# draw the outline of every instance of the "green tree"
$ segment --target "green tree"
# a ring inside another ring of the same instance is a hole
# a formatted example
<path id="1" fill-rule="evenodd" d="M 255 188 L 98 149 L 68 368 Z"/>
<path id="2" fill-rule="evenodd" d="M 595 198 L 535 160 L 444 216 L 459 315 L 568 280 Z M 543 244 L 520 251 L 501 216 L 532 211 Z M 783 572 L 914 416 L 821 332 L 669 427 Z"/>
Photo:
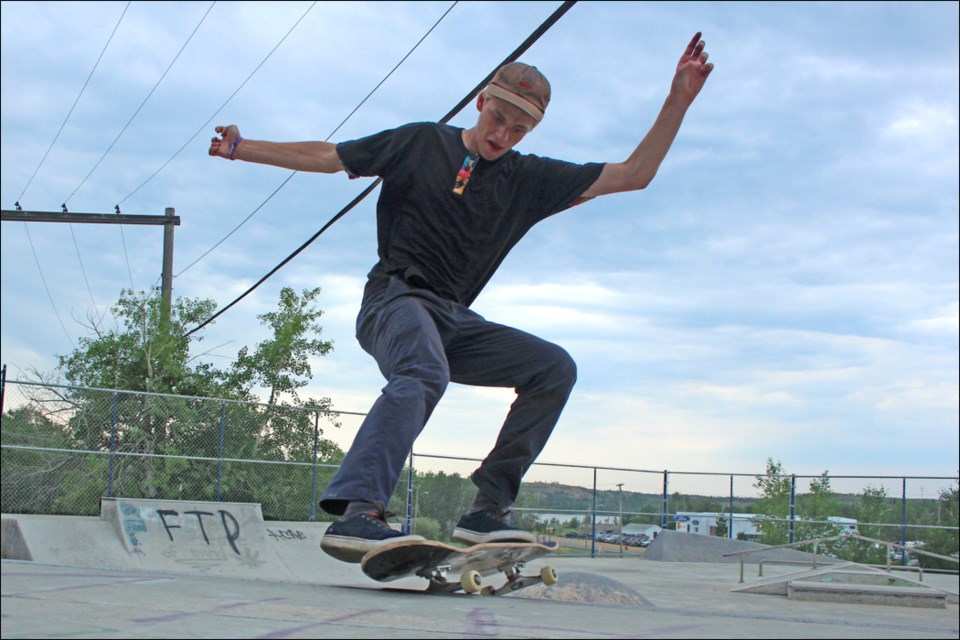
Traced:
<path id="1" fill-rule="evenodd" d="M 879 525 L 890 522 L 893 511 L 893 505 L 887 495 L 886 490 L 882 487 L 875 488 L 868 485 L 860 497 L 860 501 L 856 514 L 858 522 L 858 532 L 865 537 L 877 540 L 888 540 L 893 529 Z M 838 554 L 846 560 L 866 564 L 885 564 L 887 549 L 882 545 L 862 540 L 845 540 L 843 545 L 835 545 Z"/>
<path id="2" fill-rule="evenodd" d="M 309 382 L 311 357 L 328 355 L 333 343 L 316 339 L 321 330 L 317 320 L 323 313 L 314 306 L 321 289 L 306 290 L 300 295 L 284 287 L 277 310 L 260 316 L 261 323 L 271 328 L 272 338 L 258 344 L 251 356 L 245 346 L 226 370 L 200 361 L 205 354 L 191 355 L 191 349 L 203 340 L 202 334 L 186 335 L 188 329 L 206 320 L 217 306 L 213 301 L 178 298 L 171 307 L 169 322 L 162 322 L 160 297 L 124 290 L 112 310 L 114 321 L 112 329 L 95 322 L 70 355 L 58 356 L 60 376 L 74 386 L 65 390 L 48 387 L 34 403 L 74 448 L 95 451 L 107 450 L 145 455 L 116 457 L 113 493 L 130 497 L 212 499 L 219 489 L 224 500 L 262 502 L 267 515 L 269 503 L 277 505 L 277 517 L 305 515 L 309 505 L 310 478 L 289 468 L 272 465 L 236 464 L 226 467 L 221 477 L 215 464 L 188 463 L 174 456 L 214 456 L 305 462 L 314 460 L 314 438 L 322 411 L 327 425 L 331 418 L 329 398 L 301 398 L 297 392 Z M 60 477 L 56 493 L 61 512 L 83 503 L 93 511 L 105 484 L 107 456 L 87 456 L 84 466 Z M 256 401 L 255 389 L 266 387 L 270 401 L 286 400 L 297 411 L 254 404 L 216 403 L 201 398 Z M 332 442 L 321 439 L 315 459 L 324 462 L 341 460 L 344 453 Z M 304 505 L 300 514 L 282 513 L 292 504 Z M 105 394 L 103 389 L 146 392 Z M 219 435 L 221 426 L 225 427 L 223 451 Z"/>
<path id="3" fill-rule="evenodd" d="M 790 477 L 784 475 L 781 461 L 774 462 L 772 458 L 767 458 L 765 475 L 757 475 L 754 487 L 759 490 L 760 496 L 753 506 L 757 515 L 755 522 L 760 535 L 759 542 L 765 544 L 772 545 L 785 544 L 788 540 L 788 524 L 791 487 L 792 482 Z"/>
<path id="4" fill-rule="evenodd" d="M 258 319 L 274 333 L 272 339 L 259 343 L 251 355 L 245 346 L 239 353 L 234 366 L 235 379 L 246 385 L 257 384 L 269 390 L 267 404 L 274 404 L 285 394 L 290 394 L 295 405 L 301 403 L 296 391 L 307 385 L 311 372 L 309 361 L 310 356 L 326 356 L 333 348 L 333 342 L 320 340 L 310 336 L 322 334 L 322 327 L 316 322 L 322 315 L 323 311 L 312 306 L 321 291 L 320 287 L 304 291 L 301 298 L 291 289 L 285 287 L 280 291 L 279 310 L 258 315 Z"/>
<path id="5" fill-rule="evenodd" d="M 191 365 L 189 353 L 190 340 L 203 341 L 203 336 L 183 338 L 188 326 L 197 325 L 212 314 L 216 306 L 214 301 L 179 298 L 172 304 L 170 324 L 161 329 L 161 302 L 159 297 L 124 289 L 119 300 L 111 309 L 116 325 L 105 331 L 97 322 L 88 327 L 93 335 L 79 338 L 78 347 L 67 356 L 58 356 L 58 370 L 68 383 L 80 386 L 214 397 L 223 397 L 227 390 L 217 387 L 223 375 L 208 365 Z"/>
<path id="6" fill-rule="evenodd" d="M 437 537 L 430 539 L 449 540 L 460 516 L 468 509 L 478 491 L 470 479 L 463 477 L 458 473 L 448 474 L 440 470 L 439 472 L 415 472 L 414 477 L 414 497 L 417 519 L 425 518 L 436 523 L 439 528 Z M 406 482 L 402 482 L 393 495 L 397 505 L 393 508 L 398 511 L 406 499 Z M 421 525 L 417 524 L 418 533 Z"/>
<path id="7" fill-rule="evenodd" d="M 919 554 L 915 554 L 921 566 L 927 568 L 950 569 L 956 572 L 957 566 L 956 560 L 960 554 L 960 535 L 956 526 L 960 520 L 960 486 L 955 479 L 951 487 L 942 488 L 939 495 L 937 506 L 938 526 L 924 531 L 923 538 L 924 545 L 923 550 L 945 556 L 954 558 L 953 562 Z"/>
<path id="8" fill-rule="evenodd" d="M 760 490 L 760 497 L 755 504 L 755 511 L 758 515 L 755 520 L 760 536 L 760 542 L 771 545 L 786 544 L 789 540 L 790 500 L 794 479 L 784 473 L 781 462 L 768 457 L 765 475 L 758 476 L 754 486 Z M 829 518 L 837 513 L 838 505 L 831 488 L 828 472 L 824 471 L 821 475 L 811 480 L 809 484 L 809 494 L 795 498 L 794 542 L 838 535 L 842 527 L 829 522 Z"/>
<path id="9" fill-rule="evenodd" d="M 832 490 L 828 471 L 823 471 L 821 475 L 811 480 L 808 486 L 809 493 L 797 498 L 797 516 L 798 520 L 795 526 L 795 541 L 808 540 L 838 536 L 841 532 L 842 526 L 830 522 L 830 518 L 834 517 L 839 511 L 838 503 Z"/>
<path id="10" fill-rule="evenodd" d="M 3 472 L 2 493 L 3 511 L 11 513 L 46 513 L 52 510 L 56 495 L 55 488 L 60 486 L 67 473 L 78 464 L 78 460 L 57 450 L 71 447 L 70 438 L 57 423 L 49 419 L 35 406 L 28 405 L 13 409 L 5 414 L 3 420 L 3 442 L 5 446 L 0 452 Z"/>

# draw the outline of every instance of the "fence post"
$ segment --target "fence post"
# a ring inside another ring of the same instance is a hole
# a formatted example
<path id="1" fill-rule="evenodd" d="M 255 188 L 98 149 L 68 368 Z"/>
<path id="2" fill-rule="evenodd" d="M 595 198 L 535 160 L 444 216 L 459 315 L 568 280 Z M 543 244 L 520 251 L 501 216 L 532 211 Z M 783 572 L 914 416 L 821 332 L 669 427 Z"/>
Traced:
<path id="1" fill-rule="evenodd" d="M 596 557 L 596 528 L 597 506 L 597 468 L 593 467 L 593 483 L 592 506 L 591 546 L 591 557 Z"/>
<path id="2" fill-rule="evenodd" d="M 792 544 L 794 540 L 795 510 L 796 486 L 796 475 L 791 473 L 790 499 L 789 510 L 788 537 L 788 543 Z"/>
<path id="3" fill-rule="evenodd" d="M 0 379 L 0 422 L 2 422 L 2 417 L 4 405 L 4 401 L 6 380 L 7 367 L 5 363 L 2 367 L 2 373 Z"/>
<path id="4" fill-rule="evenodd" d="M 412 531 L 413 486 L 414 476 L 414 454 L 411 449 L 409 457 L 408 480 L 406 515 L 406 520 L 403 533 L 409 535 Z"/>
<path id="5" fill-rule="evenodd" d="M 907 525 L 907 506 L 906 477 L 902 477 L 902 493 L 901 516 L 901 565 L 906 565 L 907 557 L 906 549 Z"/>
<path id="6" fill-rule="evenodd" d="M 733 531 L 734 527 L 734 475 L 730 474 L 730 490 L 729 513 L 729 522 L 727 534 L 727 539 L 734 539 L 734 535 Z"/>
<path id="7" fill-rule="evenodd" d="M 663 492 L 662 499 L 661 522 L 661 529 L 667 529 L 668 521 L 668 471 L 664 469 L 663 478 Z"/>
<path id="8" fill-rule="evenodd" d="M 310 512 L 308 520 L 312 522 L 316 520 L 316 492 L 318 447 L 319 429 L 318 425 L 319 419 L 319 411 L 315 411 L 315 427 L 312 472 L 312 478 L 311 501 Z"/>
<path id="9" fill-rule="evenodd" d="M 108 484 L 106 497 L 112 497 L 112 486 L 114 474 L 114 463 L 116 442 L 117 426 L 118 400 L 118 393 L 114 391 L 113 396 L 111 426 L 110 451 L 108 470 Z"/>
<path id="10" fill-rule="evenodd" d="M 218 462 L 217 481 L 216 501 L 221 502 L 221 485 L 222 477 L 223 457 L 225 433 L 225 409 L 226 403 L 221 401 L 220 435 Z"/>

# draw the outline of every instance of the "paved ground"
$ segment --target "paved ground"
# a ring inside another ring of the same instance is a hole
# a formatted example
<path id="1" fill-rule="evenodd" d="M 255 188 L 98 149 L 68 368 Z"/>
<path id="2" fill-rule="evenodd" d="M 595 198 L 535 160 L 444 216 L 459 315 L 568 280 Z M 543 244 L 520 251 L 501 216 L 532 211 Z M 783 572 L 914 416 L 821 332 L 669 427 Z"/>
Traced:
<path id="1" fill-rule="evenodd" d="M 734 593 L 729 590 L 738 583 L 738 567 L 718 564 L 560 558 L 554 563 L 562 575 L 599 576 L 621 584 L 641 595 L 639 604 L 615 605 L 530 599 L 516 595 L 490 598 L 462 595 L 430 595 L 406 589 L 423 587 L 417 582 L 386 589 L 364 577 L 355 566 L 318 567 L 315 584 L 305 583 L 67 567 L 8 560 L 2 562 L 2 638 L 97 637 L 184 638 L 207 637 L 281 638 L 335 637 L 360 638 L 512 637 L 579 638 L 958 638 L 958 610 L 955 604 L 941 610 L 878 605 L 800 602 L 777 596 Z"/>
<path id="2" fill-rule="evenodd" d="M 95 522 L 72 519 L 45 520 L 42 526 L 21 521 L 22 547 L 30 546 L 34 560 L 2 560 L 2 638 L 98 637 L 179 638 L 214 637 L 275 638 L 324 637 L 365 638 L 549 637 L 554 638 L 959 638 L 957 576 L 924 574 L 924 584 L 955 594 L 945 608 L 916 608 L 890 605 L 800 601 L 781 596 L 739 593 L 739 564 L 679 561 L 684 544 L 696 547 L 704 537 L 679 533 L 672 541 L 671 561 L 646 558 L 549 558 L 561 575 L 561 583 L 549 589 L 534 587 L 509 596 L 425 595 L 421 579 L 409 579 L 386 585 L 367 579 L 356 566 L 338 562 L 315 550 L 317 532 L 302 523 L 270 523 L 265 546 L 244 548 L 251 525 L 235 509 L 236 522 L 210 517 L 227 531 L 225 554 L 236 553 L 259 573 L 244 575 L 220 570 L 229 564 L 212 551 L 209 561 L 185 543 L 188 519 L 174 520 L 169 512 L 188 513 L 189 504 L 166 512 L 164 538 L 152 538 L 150 518 L 135 536 L 136 543 L 121 555 L 107 548 L 108 535 L 93 535 Z M 765 565 L 764 580 L 798 572 L 796 566 Z M 195 544 L 212 547 L 215 527 L 209 525 Z M 58 543 L 37 539 L 36 531 L 66 533 Z M 757 564 L 745 566 L 745 583 L 759 582 Z M 14 534 L 4 526 L 4 553 L 9 557 Z M 119 568 L 115 558 L 134 557 L 139 564 Z M 144 560 L 155 556 L 168 564 L 159 569 Z M 270 545 L 284 548 L 274 559 Z M 535 572 L 542 563 L 537 560 L 529 568 Z"/>

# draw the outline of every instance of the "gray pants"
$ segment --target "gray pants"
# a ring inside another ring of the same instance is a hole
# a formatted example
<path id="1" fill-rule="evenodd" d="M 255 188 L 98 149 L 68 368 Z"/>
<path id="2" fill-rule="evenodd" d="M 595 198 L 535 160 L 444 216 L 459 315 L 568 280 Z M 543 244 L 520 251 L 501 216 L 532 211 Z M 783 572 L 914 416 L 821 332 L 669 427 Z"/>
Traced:
<path id="1" fill-rule="evenodd" d="M 350 501 L 364 501 L 387 506 L 414 443 L 450 382 L 480 386 L 515 388 L 517 393 L 494 447 L 470 478 L 479 489 L 505 508 L 515 503 L 523 476 L 545 446 L 576 380 L 576 364 L 563 348 L 516 329 L 492 323 L 466 307 L 392 277 L 369 282 L 357 320 L 357 337 L 362 348 L 374 357 L 388 383 L 366 417 L 344 461 L 320 501 L 323 511 L 341 516 Z"/>

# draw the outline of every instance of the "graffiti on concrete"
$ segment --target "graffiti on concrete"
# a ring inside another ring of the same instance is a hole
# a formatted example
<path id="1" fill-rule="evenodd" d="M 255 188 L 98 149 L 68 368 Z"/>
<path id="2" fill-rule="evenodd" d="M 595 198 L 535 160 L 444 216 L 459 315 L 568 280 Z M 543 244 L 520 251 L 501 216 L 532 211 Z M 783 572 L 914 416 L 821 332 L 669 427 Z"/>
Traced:
<path id="1" fill-rule="evenodd" d="M 226 539 L 235 553 L 241 556 L 241 551 L 237 548 L 236 541 L 240 536 L 240 525 L 236 518 L 227 510 L 218 509 L 219 519 Z M 170 509 L 156 510 L 171 542 L 175 540 L 173 533 L 173 529 L 181 529 L 179 522 L 181 515 L 178 511 Z M 207 534 L 204 524 L 203 516 L 215 517 L 215 513 L 202 511 L 184 511 L 183 516 L 195 516 L 205 543 L 210 546 L 210 539 Z"/>
<path id="2" fill-rule="evenodd" d="M 290 529 L 280 530 L 275 530 L 268 528 L 266 530 L 268 536 L 278 541 L 302 540 L 307 540 L 308 536 L 304 533 L 302 531 Z"/>

